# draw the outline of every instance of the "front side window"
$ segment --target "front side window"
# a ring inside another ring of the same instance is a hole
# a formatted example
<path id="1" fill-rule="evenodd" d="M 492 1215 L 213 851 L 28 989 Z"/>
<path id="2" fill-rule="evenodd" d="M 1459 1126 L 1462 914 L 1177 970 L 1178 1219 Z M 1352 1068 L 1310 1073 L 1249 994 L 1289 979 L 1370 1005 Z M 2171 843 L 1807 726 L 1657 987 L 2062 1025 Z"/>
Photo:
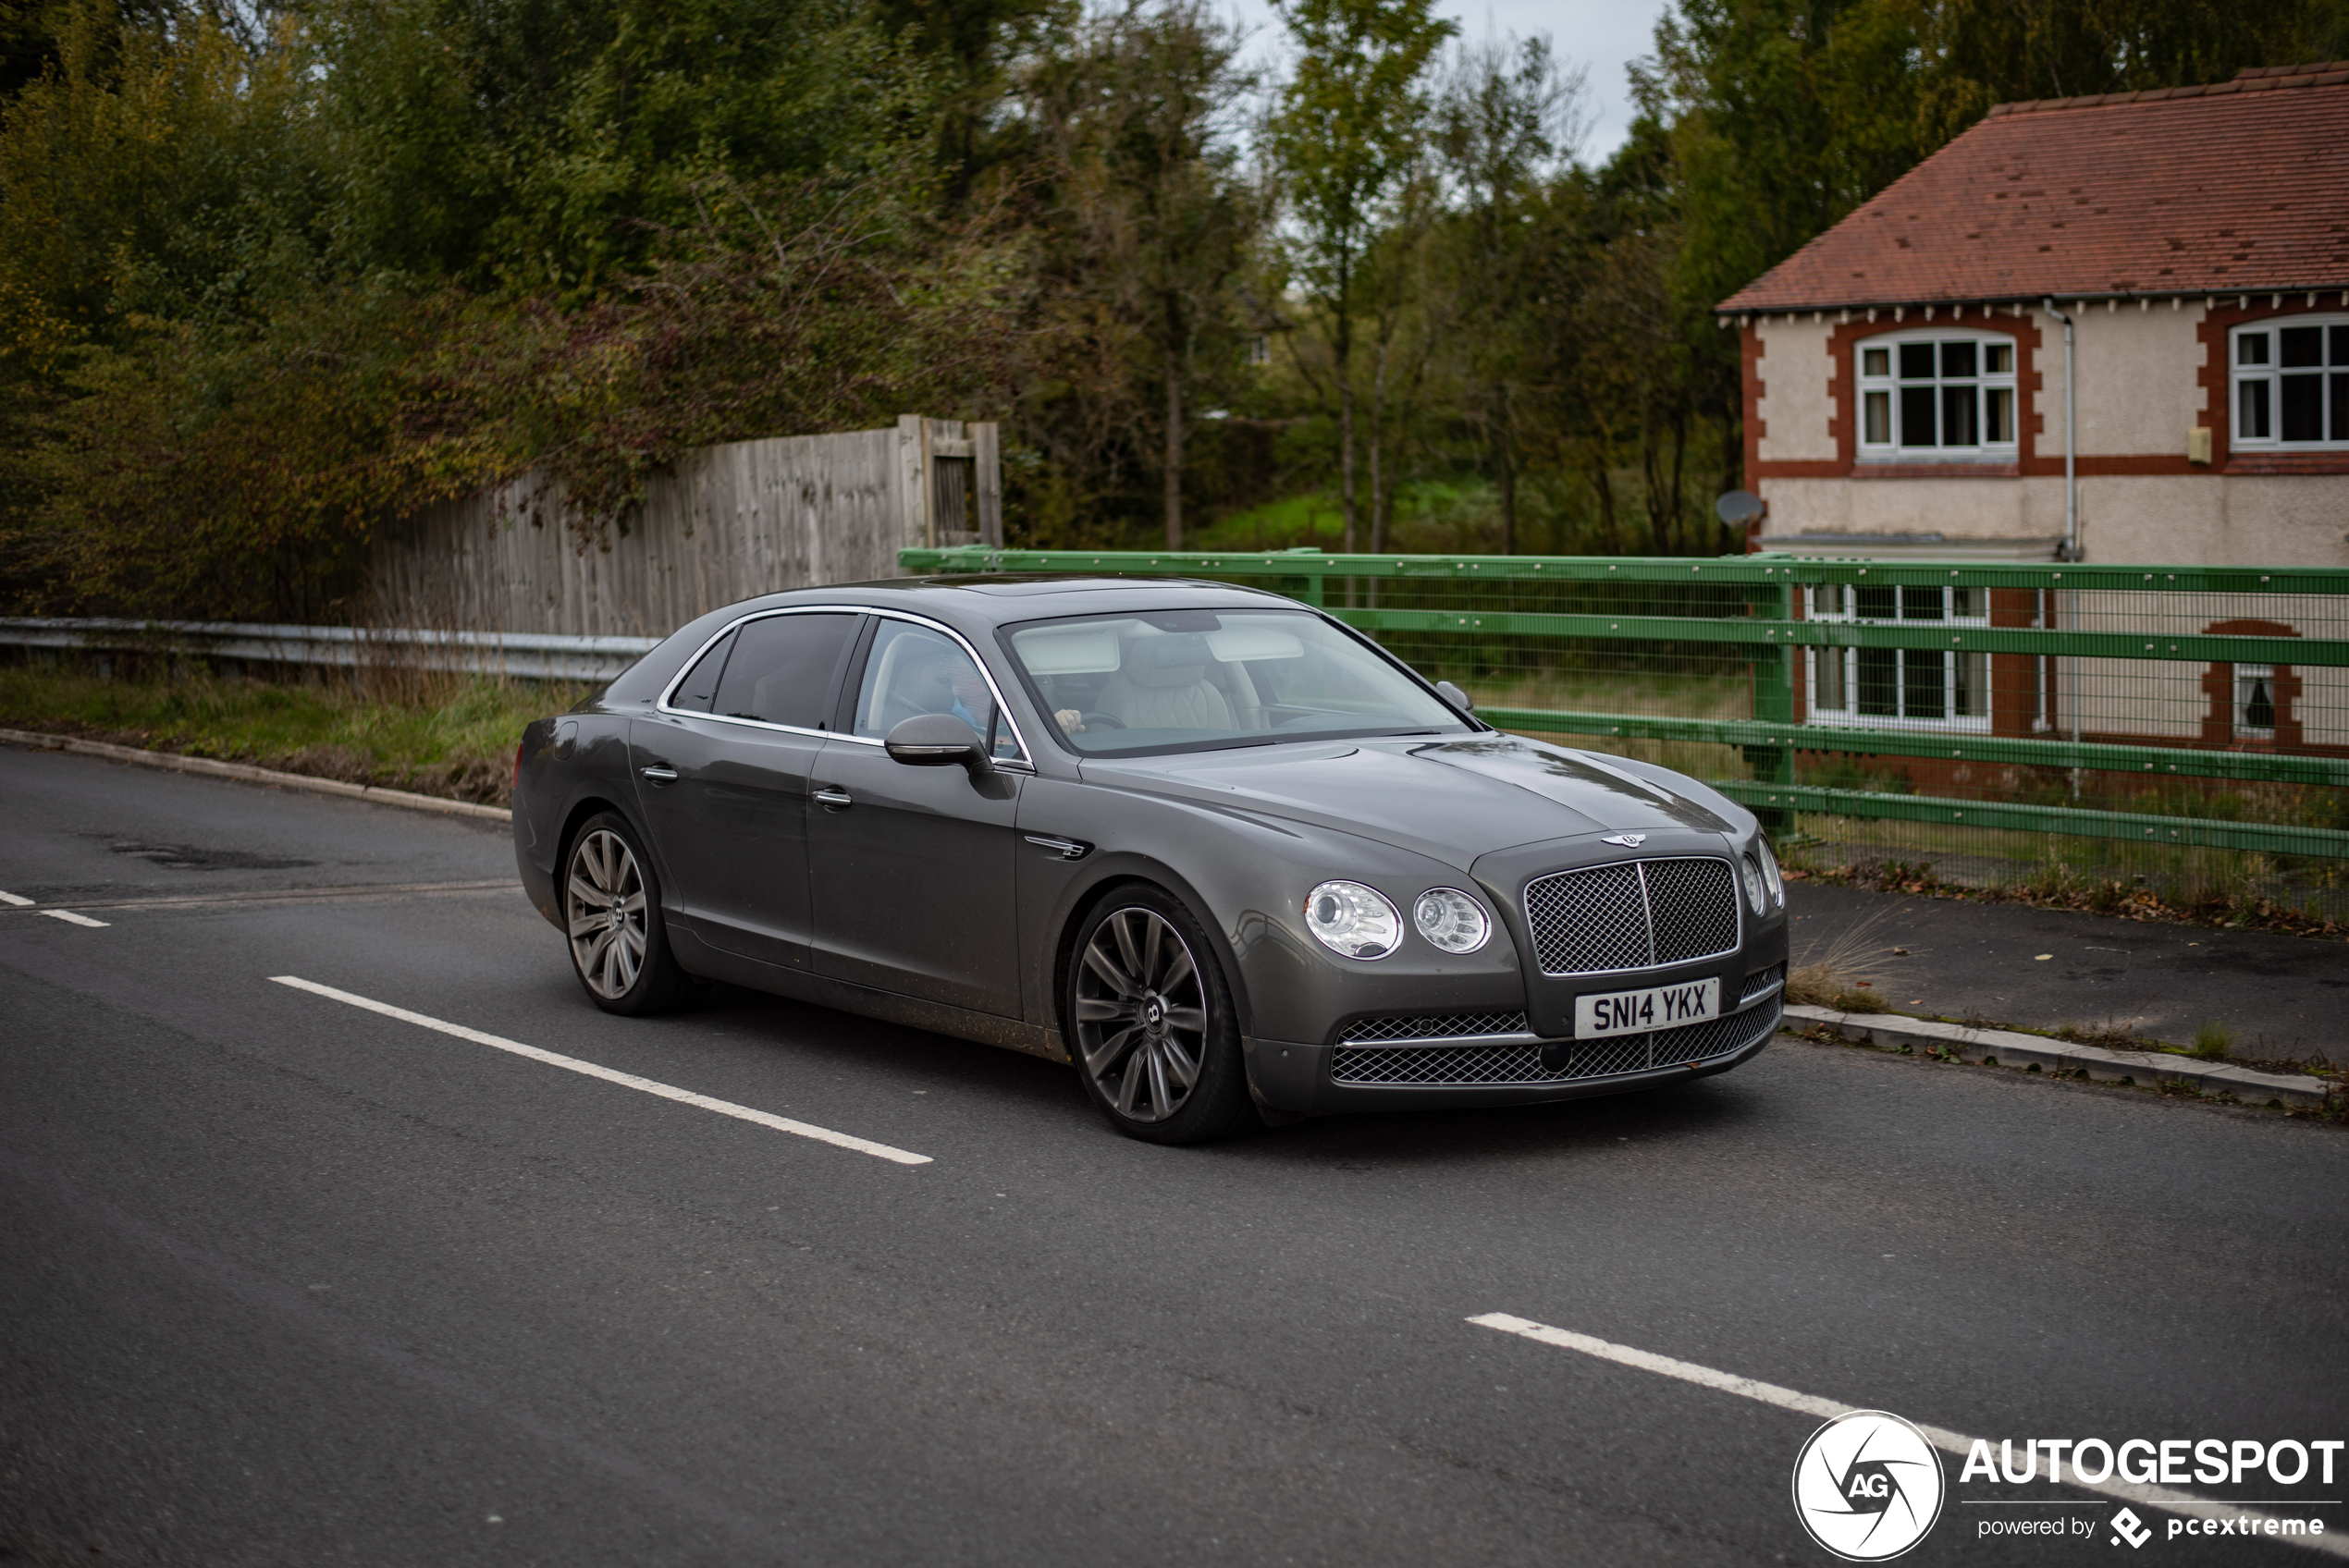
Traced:
<path id="1" fill-rule="evenodd" d="M 854 716 L 853 734 L 870 740 L 883 740 L 894 727 L 909 717 L 942 713 L 961 719 L 984 739 L 990 754 L 1001 760 L 1022 756 L 1016 737 L 1002 714 L 988 681 L 964 646 L 941 631 L 914 623 L 889 619 L 879 621 L 867 656 Z"/>
<path id="2" fill-rule="evenodd" d="M 1809 708 L 1814 723 L 1986 729 L 1989 712 L 1989 662 L 1986 653 L 1957 650 L 1860 647 L 1813 649 L 1809 655 Z M 1813 620 L 1852 623 L 1931 624 L 1987 627 L 1987 591 L 1982 588 L 1827 586 L 1811 588 L 1808 614 Z"/>
<path id="3" fill-rule="evenodd" d="M 2275 318 L 2232 334 L 2234 427 L 2232 441 L 2235 447 L 2318 449 L 2349 447 L 2349 316 Z"/>
<path id="4" fill-rule="evenodd" d="M 1875 458 L 2010 456 L 2017 450 L 2016 353 L 2013 338 L 1982 334 L 1913 333 L 1864 340 L 1856 347 L 1862 455 Z"/>
<path id="5" fill-rule="evenodd" d="M 1346 736 L 1408 733 L 1456 735 L 1469 729 L 1452 710 L 1403 671 L 1345 632 L 1306 611 L 1224 609 L 1086 617 L 1031 623 L 1010 630 L 1004 641 L 1066 744 L 1079 753 L 1128 754 Z"/>

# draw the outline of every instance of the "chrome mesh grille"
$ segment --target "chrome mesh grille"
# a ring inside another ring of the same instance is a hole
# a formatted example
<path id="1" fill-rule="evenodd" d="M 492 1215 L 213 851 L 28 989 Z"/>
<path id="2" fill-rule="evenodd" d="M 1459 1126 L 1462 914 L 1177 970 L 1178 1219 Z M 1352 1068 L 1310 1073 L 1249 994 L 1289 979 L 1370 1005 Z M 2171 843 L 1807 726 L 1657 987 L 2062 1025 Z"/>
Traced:
<path id="1" fill-rule="evenodd" d="M 1739 940 L 1738 888 L 1729 864 L 1716 859 L 1678 859 L 1642 863 L 1654 934 L 1655 964 L 1674 964 L 1734 949 Z"/>
<path id="2" fill-rule="evenodd" d="M 1488 1046 L 1359 1047 L 1334 1052 L 1333 1081 L 1346 1085 L 1539 1085 L 1623 1074 L 1710 1059 L 1740 1050 L 1777 1031 L 1781 1005 L 1775 999 L 1747 1011 L 1677 1029 L 1577 1046 L 1559 1068 L 1544 1068 L 1539 1043 Z"/>
<path id="3" fill-rule="evenodd" d="M 1740 992 L 1740 1004 L 1783 983 L 1787 966 L 1782 962 L 1764 970 L 1748 974 L 1743 982 Z"/>
<path id="4" fill-rule="evenodd" d="M 1687 962 L 1733 950 L 1740 936 L 1736 878 L 1728 862 L 1716 857 L 1629 862 L 1552 874 L 1527 885 L 1525 904 L 1540 967 L 1544 974 L 1562 975 L 1630 970 Z"/>
<path id="5" fill-rule="evenodd" d="M 1351 1045 L 1400 1040 L 1461 1038 L 1529 1033 L 1528 1020 L 1524 1012 L 1491 1012 L 1445 1015 L 1423 1015 L 1359 1019 L 1347 1023 L 1341 1032 L 1341 1044 Z"/>

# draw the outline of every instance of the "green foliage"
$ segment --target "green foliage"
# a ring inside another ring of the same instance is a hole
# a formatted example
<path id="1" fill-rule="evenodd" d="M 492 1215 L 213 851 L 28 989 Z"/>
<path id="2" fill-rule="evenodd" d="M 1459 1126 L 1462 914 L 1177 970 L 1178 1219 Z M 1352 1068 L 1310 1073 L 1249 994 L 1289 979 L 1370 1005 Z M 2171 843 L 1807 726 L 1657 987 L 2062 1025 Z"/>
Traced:
<path id="1" fill-rule="evenodd" d="M 1604 167 L 1571 160 L 1578 83 L 1537 38 L 1443 52 L 1455 29 L 1420 0 L 1285 0 L 1287 58 L 1246 163 L 1241 130 L 1258 82 L 1203 0 L 314 0 L 287 10 L 171 0 L 20 0 L 0 9 L 0 599 L 35 609 L 310 619 L 354 616 L 370 532 L 432 501 L 530 473 L 587 541 L 622 522 L 649 476 L 705 443 L 881 423 L 913 409 L 1003 421 L 1007 527 L 1026 544 L 1074 545 L 1298 531 L 1290 496 L 1338 543 L 1368 537 L 1707 555 L 1727 545 L 1708 502 L 1740 477 L 1739 364 L 1710 310 L 2003 99 L 2219 80 L 2241 66 L 2349 55 L 2349 0 L 2233 6 L 2199 0 L 1676 0 L 1639 80 L 1640 119 Z"/>
<path id="2" fill-rule="evenodd" d="M 501 804 L 507 800 L 513 750 L 524 723 L 573 703 L 587 688 L 390 671 L 359 682 L 341 676 L 307 683 L 257 681 L 188 671 L 174 676 L 165 663 L 157 660 L 127 678 L 104 679 L 79 670 L 22 665 L 0 666 L 0 725 L 98 738 L 127 744 Z"/>

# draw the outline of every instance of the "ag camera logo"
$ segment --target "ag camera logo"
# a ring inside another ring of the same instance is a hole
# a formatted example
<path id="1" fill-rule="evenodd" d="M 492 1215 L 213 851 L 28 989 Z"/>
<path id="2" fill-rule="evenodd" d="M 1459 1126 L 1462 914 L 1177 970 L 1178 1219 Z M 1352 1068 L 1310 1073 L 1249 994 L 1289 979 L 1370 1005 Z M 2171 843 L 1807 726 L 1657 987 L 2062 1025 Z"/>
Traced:
<path id="1" fill-rule="evenodd" d="M 1795 1464 L 1792 1487 L 1797 1515 L 1816 1544 L 1835 1556 L 1848 1562 L 1875 1562 L 1900 1556 L 1925 1537 L 1937 1521 L 1945 1499 L 1945 1478 L 1937 1453 L 1917 1427 L 1899 1416 L 1878 1411 L 1854 1411 L 1825 1424 L 1807 1440 Z"/>

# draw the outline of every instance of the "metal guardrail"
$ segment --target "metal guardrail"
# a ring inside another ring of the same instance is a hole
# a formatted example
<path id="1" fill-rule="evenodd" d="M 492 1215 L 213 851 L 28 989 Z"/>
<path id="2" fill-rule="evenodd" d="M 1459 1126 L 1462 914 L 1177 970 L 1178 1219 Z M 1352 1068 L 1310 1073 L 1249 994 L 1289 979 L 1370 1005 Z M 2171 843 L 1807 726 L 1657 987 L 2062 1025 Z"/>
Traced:
<path id="1" fill-rule="evenodd" d="M 605 680 L 615 678 L 658 643 L 657 638 L 448 631 L 407 629 L 364 629 L 253 623 L 144 621 L 115 619 L 0 618 L 0 646 L 162 654 L 257 664 L 351 668 L 392 665 L 412 668 L 539 680 Z"/>
<path id="2" fill-rule="evenodd" d="M 1862 648 L 2017 655 L 2057 661 L 2134 661 L 2327 669 L 2349 667 L 2349 638 L 2176 631 L 2155 615 L 2091 629 L 1802 619 L 1795 611 L 1801 589 L 2022 590 L 2055 595 L 2155 596 L 2175 605 L 2195 594 L 2251 601 L 2326 600 L 2335 619 L 2349 613 L 2349 571 L 2334 570 L 1814 559 L 1770 553 L 1704 559 L 1186 552 L 1034 551 L 963 547 L 901 551 L 901 570 L 917 573 L 1087 572 L 1248 581 L 1315 605 L 1360 630 L 1492 643 L 1711 649 L 1752 672 L 1752 717 L 1728 718 L 1492 705 L 1479 715 L 1506 729 L 1608 738 L 1707 742 L 1740 749 L 1753 777 L 1712 781 L 1783 828 L 1798 815 L 1823 815 L 2286 855 L 2349 859 L 2349 830 L 2228 819 L 1828 787 L 1797 780 L 1797 752 L 2131 776 L 2147 785 L 2189 778 L 2349 790 L 2349 755 L 1908 728 L 1795 722 L 1803 649 Z M 1528 611 L 1507 603 L 1545 586 L 1566 599 L 1613 598 L 1636 610 L 1648 599 L 1704 588 L 1713 614 L 1612 613 L 1600 606 Z M 1330 579 L 1396 585 L 1396 596 L 1426 597 L 1429 585 L 1454 588 L 1464 606 L 1334 604 Z"/>

